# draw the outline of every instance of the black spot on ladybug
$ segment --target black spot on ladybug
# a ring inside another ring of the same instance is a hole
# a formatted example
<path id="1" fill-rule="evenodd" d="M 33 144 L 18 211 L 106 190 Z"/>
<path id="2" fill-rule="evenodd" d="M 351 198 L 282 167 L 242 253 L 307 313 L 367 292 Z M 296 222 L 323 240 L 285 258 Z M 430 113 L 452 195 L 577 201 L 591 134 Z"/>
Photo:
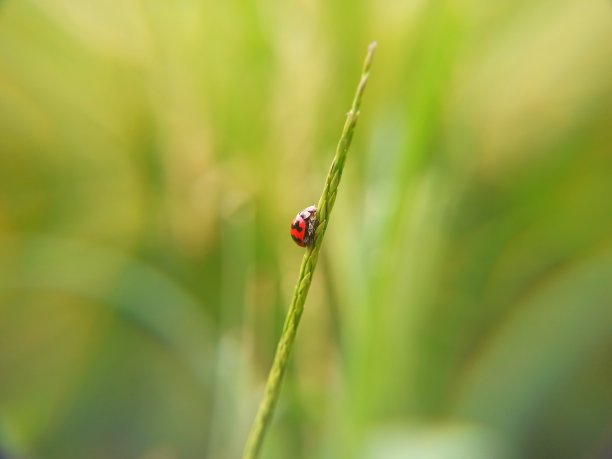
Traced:
<path id="1" fill-rule="evenodd" d="M 298 230 L 298 232 L 302 232 L 304 229 L 304 227 L 299 224 L 302 223 L 298 220 L 297 220 L 292 223 L 291 228 L 292 229 Z"/>

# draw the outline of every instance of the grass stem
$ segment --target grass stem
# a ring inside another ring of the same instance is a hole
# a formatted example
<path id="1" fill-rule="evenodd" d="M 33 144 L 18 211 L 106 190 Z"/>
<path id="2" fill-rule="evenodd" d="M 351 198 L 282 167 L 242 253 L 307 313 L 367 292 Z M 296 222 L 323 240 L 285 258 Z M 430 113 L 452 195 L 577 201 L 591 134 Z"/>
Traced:
<path id="1" fill-rule="evenodd" d="M 301 264 L 299 275 L 293 296 L 266 385 L 264 395 L 251 428 L 243 454 L 243 459 L 257 459 L 279 396 L 282 380 L 297 331 L 298 326 L 317 262 L 320 249 L 334 204 L 345 161 L 352 139 L 355 127 L 359 116 L 362 96 L 368 79 L 376 42 L 372 42 L 369 47 L 359 83 L 340 138 L 326 181 L 322 194 L 317 206 L 317 219 L 318 223 L 313 244 L 307 248 Z"/>

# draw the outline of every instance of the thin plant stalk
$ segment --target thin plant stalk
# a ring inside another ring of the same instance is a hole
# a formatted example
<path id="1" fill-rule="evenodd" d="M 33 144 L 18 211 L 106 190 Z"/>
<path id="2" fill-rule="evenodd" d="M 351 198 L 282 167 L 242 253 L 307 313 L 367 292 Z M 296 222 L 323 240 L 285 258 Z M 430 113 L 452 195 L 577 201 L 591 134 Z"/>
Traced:
<path id="1" fill-rule="evenodd" d="M 359 116 L 362 96 L 369 77 L 371 63 L 376 45 L 375 41 L 369 46 L 359 83 L 340 138 L 336 150 L 317 209 L 317 227 L 313 244 L 307 248 L 301 264 L 299 275 L 290 306 L 267 381 L 264 394 L 251 428 L 243 454 L 243 459 L 257 459 L 279 396 L 282 380 L 287 364 L 317 262 L 320 248 L 328 225 L 330 215 L 334 205 L 347 154 L 352 140 L 355 127 Z"/>

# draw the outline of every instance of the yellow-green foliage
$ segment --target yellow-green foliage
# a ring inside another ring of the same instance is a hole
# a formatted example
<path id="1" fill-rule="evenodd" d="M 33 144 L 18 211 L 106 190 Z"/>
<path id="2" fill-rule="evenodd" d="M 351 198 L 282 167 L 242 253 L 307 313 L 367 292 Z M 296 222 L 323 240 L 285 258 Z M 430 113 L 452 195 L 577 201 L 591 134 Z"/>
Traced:
<path id="1" fill-rule="evenodd" d="M 379 41 L 375 67 L 298 333 L 262 458 L 555 458 L 596 457 L 609 443 L 612 329 L 612 153 L 612 10 L 609 1 L 319 1 L 283 2 L 3 0 L 0 4 L 0 456 L 12 458 L 239 458 L 264 385 L 304 253 L 288 237 L 291 217 L 318 198 L 358 76 L 364 49 L 373 38 Z"/>

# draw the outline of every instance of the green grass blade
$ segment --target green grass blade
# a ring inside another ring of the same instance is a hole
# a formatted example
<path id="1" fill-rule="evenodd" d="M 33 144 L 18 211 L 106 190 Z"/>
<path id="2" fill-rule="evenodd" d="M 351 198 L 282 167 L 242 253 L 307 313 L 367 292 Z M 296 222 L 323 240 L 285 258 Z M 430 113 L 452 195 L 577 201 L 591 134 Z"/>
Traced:
<path id="1" fill-rule="evenodd" d="M 338 144 L 336 150 L 335 156 L 330 168 L 322 194 L 317 207 L 317 215 L 318 225 L 316 231 L 314 243 L 307 249 L 302 261 L 299 276 L 274 359 L 268 378 L 264 394 L 247 440 L 242 459 L 254 459 L 258 456 L 278 398 L 283 377 L 287 364 L 317 262 L 319 252 L 335 201 L 338 187 L 359 114 L 362 96 L 368 79 L 374 51 L 376 47 L 376 41 L 369 46 L 359 83 Z"/>

